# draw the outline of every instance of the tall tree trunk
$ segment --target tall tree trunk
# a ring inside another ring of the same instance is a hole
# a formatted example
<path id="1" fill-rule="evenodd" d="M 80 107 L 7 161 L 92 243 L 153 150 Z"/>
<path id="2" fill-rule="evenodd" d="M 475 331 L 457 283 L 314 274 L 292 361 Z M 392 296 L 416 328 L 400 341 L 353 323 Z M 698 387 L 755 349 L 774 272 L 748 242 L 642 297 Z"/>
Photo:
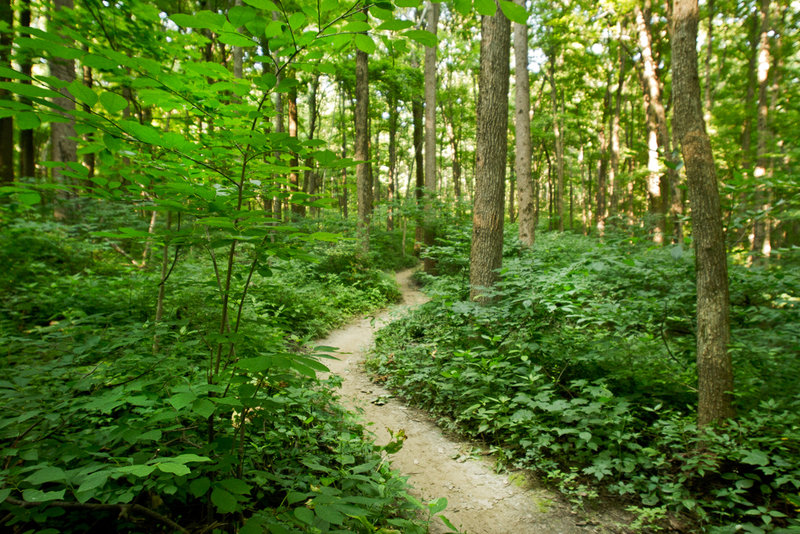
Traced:
<path id="1" fill-rule="evenodd" d="M 275 133 L 283 133 L 285 130 L 284 115 L 284 102 L 282 93 L 275 93 Z M 279 191 L 284 188 L 282 181 L 278 180 L 275 184 L 276 195 L 273 198 L 273 217 L 280 221 L 283 217 L 282 196 Z M 283 80 L 283 70 L 277 74 L 277 84 Z M 273 19 L 277 21 L 277 14 L 273 12 Z M 276 159 L 280 157 L 280 152 L 275 152 Z"/>
<path id="2" fill-rule="evenodd" d="M 14 131 L 13 117 L 0 117 L 0 183 L 13 182 L 14 178 Z M 14 20 L 14 15 L 10 0 L 0 0 L 0 21 L 6 25 L 7 31 L 0 33 L 0 64 L 6 68 L 11 68 L 11 54 L 12 32 Z M 0 100 L 9 98 L 9 91 L 0 88 Z M 1 81 L 9 81 L 5 78 L 0 78 Z"/>
<path id="3" fill-rule="evenodd" d="M 608 189 L 609 167 L 609 152 L 611 136 L 608 134 L 611 112 L 611 93 L 612 71 L 608 71 L 607 76 L 606 89 L 603 102 L 603 114 L 601 124 L 601 128 L 598 133 L 600 154 L 600 158 L 598 164 L 598 185 L 596 194 L 597 204 L 595 225 L 599 236 L 604 235 L 608 210 L 607 193 Z"/>
<path id="4" fill-rule="evenodd" d="M 369 104 L 368 71 L 368 56 L 364 51 L 356 50 L 356 95 L 355 118 L 355 149 L 354 156 L 356 160 L 362 162 L 357 164 L 356 170 L 358 205 L 358 223 L 361 235 L 363 251 L 369 251 L 369 228 L 372 209 L 372 188 L 369 158 L 369 149 L 368 114 Z"/>
<path id="5" fill-rule="evenodd" d="M 345 117 L 346 115 L 346 107 L 345 105 L 346 93 L 343 81 L 340 85 L 340 123 L 339 128 L 342 136 L 341 155 L 343 159 L 347 157 L 347 125 Z M 343 166 L 341 174 L 340 194 L 338 198 L 339 202 L 340 212 L 344 219 L 348 219 L 348 196 L 347 169 Z"/>
<path id="6" fill-rule="evenodd" d="M 297 153 L 292 150 L 290 162 L 292 169 L 289 174 L 289 186 L 291 190 L 291 195 L 289 199 L 291 203 L 291 210 L 292 218 L 296 219 L 305 216 L 305 206 L 299 203 L 296 194 L 302 190 L 300 182 L 300 175 L 297 169 L 299 162 L 299 158 Z M 295 85 L 289 91 L 287 95 L 287 105 L 288 133 L 291 138 L 297 138 L 299 131 L 299 121 L 297 101 L 297 86 Z M 294 78 L 294 72 L 289 75 Z"/>
<path id="7" fill-rule="evenodd" d="M 705 69 L 705 78 L 704 99 L 705 121 L 709 122 L 711 118 L 712 104 L 712 100 L 711 63 L 711 59 L 713 55 L 713 32 L 714 26 L 713 21 L 715 13 L 715 9 L 714 0 L 708 0 L 707 4 L 708 12 L 708 20 L 706 42 Z"/>
<path id="8" fill-rule="evenodd" d="M 75 109 L 75 103 L 68 95 L 66 88 L 59 90 L 64 96 L 52 99 L 54 104 L 64 109 L 70 121 L 66 122 L 52 122 L 51 129 L 52 161 L 64 164 L 77 161 L 77 146 L 75 140 L 76 135 L 74 119 L 71 114 Z M 52 58 L 50 62 L 50 74 L 66 85 L 74 81 L 76 77 L 74 60 L 70 60 L 59 58 Z M 53 18 L 58 20 L 60 11 L 73 8 L 73 0 L 55 0 L 53 5 L 54 9 Z M 53 213 L 57 219 L 64 219 L 68 217 L 68 212 L 63 203 L 66 195 L 60 195 Z M 61 172 L 67 165 L 59 165 L 53 168 L 53 177 L 55 182 L 63 184 L 68 180 Z"/>
<path id="9" fill-rule="evenodd" d="M 34 133 L 34 129 L 22 129 L 19 134 L 20 158 L 19 163 L 20 177 L 35 177 L 35 154 Z M 20 26 L 23 28 L 29 28 L 31 24 L 31 17 L 30 0 L 23 0 L 20 4 Z M 25 53 L 18 60 L 21 72 L 30 78 L 32 72 L 32 61 Z M 31 105 L 31 100 L 24 97 L 20 99 L 23 104 Z M 30 80 L 23 79 L 21 83 L 31 84 Z"/>
<path id="10" fill-rule="evenodd" d="M 398 103 L 396 95 L 392 94 L 389 100 L 389 164 L 389 182 L 387 190 L 387 200 L 388 204 L 387 219 L 387 230 L 391 232 L 394 228 L 394 207 L 398 181 L 396 165 L 397 161 L 397 144 L 396 139 L 399 120 Z"/>
<path id="11" fill-rule="evenodd" d="M 559 109 L 559 102 L 558 91 L 556 81 L 556 62 L 559 68 L 563 62 L 563 52 L 560 52 L 557 60 L 554 51 L 550 59 L 551 106 L 553 117 L 554 147 L 554 155 L 556 162 L 556 188 L 554 198 L 556 217 L 555 226 L 558 231 L 562 232 L 564 228 L 564 165 L 563 156 L 564 146 L 561 115 Z"/>
<path id="12" fill-rule="evenodd" d="M 648 170 L 647 186 L 648 198 L 648 211 L 653 220 L 653 240 L 660 245 L 664 240 L 664 200 L 661 193 L 664 188 L 661 182 L 661 164 L 659 160 L 659 146 L 663 149 L 667 146 L 666 119 L 656 61 L 653 54 L 652 39 L 649 24 L 650 17 L 649 0 L 645 0 L 645 11 L 638 4 L 634 9 L 640 49 L 642 57 L 642 78 L 646 113 L 648 156 L 647 166 Z"/>
<path id="13" fill-rule="evenodd" d="M 699 83 L 697 53 L 698 0 L 675 0 L 672 50 L 673 89 L 675 124 L 686 168 L 692 213 L 697 279 L 697 361 L 698 383 L 698 425 L 702 426 L 734 415 L 733 402 L 733 376 L 731 358 L 727 350 L 730 335 L 728 273 L 720 205 L 715 166 L 710 141 L 705 129 Z"/>
<path id="14" fill-rule="evenodd" d="M 515 170 L 519 205 L 518 232 L 520 242 L 527 247 L 532 246 L 535 240 L 535 230 L 533 188 L 531 165 L 530 100 L 530 86 L 528 66 L 528 47 L 527 24 L 514 23 L 515 79 Z M 516 0 L 519 5 L 525 8 L 525 0 Z"/>
<path id="15" fill-rule="evenodd" d="M 424 145 L 423 122 L 423 105 L 418 96 L 414 95 L 412 99 L 413 138 L 414 149 L 415 172 L 415 185 L 414 192 L 417 210 L 418 214 L 422 214 L 425 181 L 424 170 L 423 151 Z M 424 235 L 423 234 L 424 222 L 421 215 L 418 215 L 416 222 L 414 250 L 416 254 L 419 254 Z M 418 68 L 418 62 L 412 54 L 411 63 L 412 68 Z"/>
<path id="16" fill-rule="evenodd" d="M 435 239 L 435 223 L 432 202 L 436 195 L 436 94 L 436 65 L 437 47 L 425 47 L 424 66 L 425 116 L 425 154 L 424 159 L 425 171 L 425 182 L 424 223 L 423 241 L 426 247 L 433 246 Z M 436 37 L 440 10 L 440 4 L 428 0 L 426 29 Z M 435 274 L 436 264 L 434 258 L 426 257 L 424 261 L 424 271 L 429 274 Z"/>
<path id="17" fill-rule="evenodd" d="M 767 171 L 769 165 L 768 146 L 769 133 L 768 128 L 769 113 L 768 92 L 771 58 L 769 37 L 770 27 L 770 0 L 760 0 L 760 35 L 757 65 L 758 98 L 757 119 L 757 158 L 753 176 L 756 180 L 754 201 L 759 212 L 754 219 L 751 257 L 756 257 L 769 250 L 769 243 L 766 238 L 767 228 L 768 195 L 765 184 Z"/>
<path id="18" fill-rule="evenodd" d="M 497 275 L 496 271 L 502 264 L 504 213 L 504 194 L 507 144 L 510 40 L 510 22 L 499 8 L 494 16 L 482 16 L 481 28 L 480 60 L 476 142 L 476 182 L 473 212 L 473 228 L 470 261 L 470 296 L 472 300 L 481 299 L 484 289 L 493 286 Z"/>
<path id="19" fill-rule="evenodd" d="M 618 214 L 618 204 L 621 192 L 619 174 L 621 145 L 620 142 L 620 124 L 622 97 L 626 67 L 626 56 L 621 46 L 618 46 L 618 55 L 619 67 L 616 91 L 615 91 L 613 112 L 611 116 L 610 133 L 610 151 L 609 182 L 611 192 L 609 206 L 609 213 L 612 217 Z M 619 31 L 620 39 L 622 38 L 622 29 L 620 25 Z"/>
<path id="20" fill-rule="evenodd" d="M 312 77 L 309 87 L 308 98 L 308 110 L 309 114 L 308 125 L 308 139 L 312 141 L 315 137 L 319 111 L 318 106 L 317 94 L 319 86 L 319 74 L 315 73 Z M 308 157 L 305 162 L 305 166 L 309 168 L 304 173 L 304 189 L 309 195 L 309 200 L 314 201 L 321 185 L 320 180 L 320 176 L 314 166 L 314 161 L 312 157 Z M 312 216 L 318 216 L 320 212 L 320 207 L 311 207 L 310 211 Z"/>

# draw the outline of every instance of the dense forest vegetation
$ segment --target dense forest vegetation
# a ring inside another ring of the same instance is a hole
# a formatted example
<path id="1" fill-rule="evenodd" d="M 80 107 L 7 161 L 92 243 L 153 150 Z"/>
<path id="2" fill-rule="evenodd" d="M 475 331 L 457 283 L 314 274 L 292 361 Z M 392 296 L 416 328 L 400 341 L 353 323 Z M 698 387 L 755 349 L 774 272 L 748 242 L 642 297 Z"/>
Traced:
<path id="1" fill-rule="evenodd" d="M 378 447 L 336 399 L 337 376 L 317 377 L 336 350 L 313 342 L 347 320 L 400 298 L 391 271 L 425 262 L 417 278 L 433 299 L 383 330 L 367 363 L 376 380 L 437 415 L 442 425 L 487 445 L 504 466 L 533 470 L 580 507 L 610 502 L 631 512 L 630 531 L 800 532 L 800 253 L 800 177 L 797 170 L 799 4 L 787 0 L 557 1 L 165 0 L 1 0 L 0 7 L 0 332 L 4 353 L 0 383 L 0 529 L 10 532 L 424 532 L 443 502 L 419 503 L 386 460 L 403 439 Z"/>

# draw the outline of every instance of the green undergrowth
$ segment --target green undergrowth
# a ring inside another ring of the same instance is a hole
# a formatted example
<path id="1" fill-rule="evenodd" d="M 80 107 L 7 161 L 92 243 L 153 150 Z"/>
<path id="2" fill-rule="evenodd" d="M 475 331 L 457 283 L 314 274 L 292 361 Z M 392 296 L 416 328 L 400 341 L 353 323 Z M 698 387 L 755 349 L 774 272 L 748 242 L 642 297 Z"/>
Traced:
<path id="1" fill-rule="evenodd" d="M 532 251 L 523 251 L 513 237 L 507 237 L 504 264 L 489 307 L 468 302 L 469 230 L 453 229 L 431 251 L 441 276 L 420 276 L 433 300 L 380 331 L 368 367 L 383 382 L 415 404 L 440 415 L 443 422 L 471 438 L 484 441 L 507 465 L 539 471 L 579 505 L 601 497 L 621 500 L 637 515 L 633 530 L 660 530 L 667 517 L 686 532 L 701 529 L 716 532 L 800 532 L 800 398 L 797 387 L 800 345 L 800 280 L 790 264 L 754 269 L 731 265 L 732 335 L 731 351 L 736 371 L 737 419 L 700 434 L 695 423 L 696 395 L 694 261 L 690 250 L 679 246 L 659 247 L 612 234 L 601 240 L 568 234 L 542 234 Z"/>
<path id="2" fill-rule="evenodd" d="M 405 479 L 392 472 L 386 455 L 402 446 L 401 439 L 381 448 L 364 439 L 365 429 L 337 402 L 338 379 L 317 380 L 332 350 L 308 343 L 354 315 L 388 304 L 400 296 L 391 275 L 362 257 L 352 241 L 287 241 L 281 252 L 258 263 L 241 310 L 243 327 L 235 334 L 235 351 L 216 354 L 230 334 L 221 335 L 212 310 L 219 307 L 218 284 L 211 260 L 195 247 L 177 251 L 177 265 L 167 281 L 163 319 L 156 325 L 153 320 L 160 275 L 158 249 L 145 268 L 135 268 L 103 238 L 95 238 L 96 226 L 27 221 L 4 226 L 0 262 L 7 267 L 0 274 L 0 337 L 4 353 L 0 369 L 0 523 L 4 532 L 170 533 L 179 531 L 260 533 L 309 532 L 426 532 L 426 520 L 415 519 L 420 510 L 439 514 L 443 503 L 420 504 L 408 495 Z M 144 244 L 124 243 L 131 257 L 140 258 Z M 233 290 L 241 293 L 244 279 L 234 280 Z M 212 381 L 207 377 L 216 360 L 220 362 Z M 245 246 L 236 261 L 246 261 L 249 252 Z M 399 236 L 387 235 L 386 243 L 399 242 Z"/>

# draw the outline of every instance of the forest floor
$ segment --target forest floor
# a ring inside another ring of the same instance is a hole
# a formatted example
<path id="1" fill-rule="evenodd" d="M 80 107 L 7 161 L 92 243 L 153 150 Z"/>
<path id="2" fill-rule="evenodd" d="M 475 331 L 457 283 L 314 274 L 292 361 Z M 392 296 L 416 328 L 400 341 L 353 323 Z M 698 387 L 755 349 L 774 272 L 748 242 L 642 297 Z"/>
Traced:
<path id="1" fill-rule="evenodd" d="M 343 404 L 361 412 L 368 429 L 375 434 L 377 443 L 386 444 L 391 440 L 389 429 L 396 433 L 402 429 L 407 437 L 401 450 L 390 458 L 394 469 L 409 477 L 415 498 L 426 501 L 444 496 L 449 504 L 442 514 L 464 533 L 471 534 L 565 534 L 628 532 L 623 525 L 629 520 L 623 512 L 605 506 L 599 511 L 575 510 L 555 491 L 544 487 L 529 475 L 522 473 L 497 473 L 491 460 L 476 443 L 460 440 L 443 432 L 428 414 L 404 404 L 381 386 L 371 382 L 363 367 L 364 355 L 372 343 L 375 331 L 407 311 L 409 307 L 424 303 L 428 298 L 416 289 L 411 279 L 412 269 L 396 274 L 403 296 L 403 302 L 378 314 L 357 320 L 332 333 L 318 344 L 339 348 L 338 359 L 325 362 L 331 371 L 344 379 L 341 393 Z M 437 534 L 453 532 L 437 517 L 431 524 L 430 533 Z"/>

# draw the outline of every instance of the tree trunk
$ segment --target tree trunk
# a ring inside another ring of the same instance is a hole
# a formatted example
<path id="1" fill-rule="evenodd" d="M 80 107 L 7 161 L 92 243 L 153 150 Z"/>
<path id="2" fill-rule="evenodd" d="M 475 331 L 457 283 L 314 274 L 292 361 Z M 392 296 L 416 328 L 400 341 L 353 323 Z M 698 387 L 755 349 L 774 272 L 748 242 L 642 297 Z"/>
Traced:
<path id="1" fill-rule="evenodd" d="M 356 95 L 355 118 L 355 150 L 354 154 L 355 160 L 362 162 L 357 164 L 356 170 L 358 205 L 358 221 L 362 242 L 363 251 L 369 251 L 369 228 L 372 209 L 372 188 L 369 158 L 368 112 L 369 106 L 368 69 L 368 56 L 364 51 L 356 50 Z"/>
<path id="2" fill-rule="evenodd" d="M 289 174 L 289 184 L 291 191 L 290 201 L 292 218 L 295 219 L 305 216 L 305 206 L 299 203 L 296 194 L 301 191 L 300 176 L 299 172 L 297 168 L 299 164 L 299 158 L 297 153 L 293 151 L 291 154 L 290 165 L 292 169 Z M 287 105 L 288 133 L 291 138 L 297 138 L 299 130 L 299 121 L 297 101 L 297 86 L 295 85 L 289 91 L 287 95 Z M 289 76 L 294 77 L 294 72 Z"/>
<path id="3" fill-rule="evenodd" d="M 315 73 L 312 77 L 309 87 L 308 100 L 309 123 L 308 130 L 308 139 L 310 140 L 315 138 L 319 110 L 318 109 L 317 93 L 319 86 L 319 74 Z M 314 161 L 312 157 L 308 157 L 304 165 L 310 169 L 304 172 L 304 189 L 309 195 L 309 200 L 314 201 L 320 187 L 320 176 L 314 166 Z M 320 207 L 310 207 L 311 216 L 318 216 L 320 212 Z"/>
<path id="4" fill-rule="evenodd" d="M 768 89 L 770 72 L 771 54 L 769 39 L 770 25 L 770 0 L 760 0 L 760 16 L 761 26 L 757 64 L 758 99 L 757 116 L 757 154 L 756 165 L 753 175 L 756 181 L 754 201 L 759 212 L 754 219 L 753 228 L 753 240 L 751 250 L 751 258 L 759 257 L 769 250 L 769 243 L 766 237 L 768 203 L 767 199 L 768 195 L 765 184 L 767 171 L 769 165 L 768 146 L 768 122 L 769 116 Z"/>
<path id="5" fill-rule="evenodd" d="M 0 117 L 0 183 L 8 183 L 14 180 L 14 131 L 13 117 Z M 5 23 L 7 31 L 0 33 L 0 64 L 6 68 L 11 68 L 10 57 L 14 16 L 10 0 L 0 0 L 0 22 Z M 0 89 L 0 99 L 8 99 L 10 93 L 4 89 Z M 10 81 L 5 78 L 0 78 L 0 81 Z"/>
<path id="6" fill-rule="evenodd" d="M 345 98 L 346 100 L 346 93 L 343 82 L 340 85 L 340 124 L 339 128 L 342 134 L 341 155 L 343 159 L 347 157 L 347 126 L 345 117 L 346 113 Z M 345 219 L 348 219 L 348 196 L 347 169 L 343 166 L 341 174 L 340 194 L 338 198 L 341 216 Z"/>
<path id="7" fill-rule="evenodd" d="M 730 333 L 727 263 L 715 166 L 710 141 L 705 129 L 699 82 L 696 46 L 697 41 L 698 11 L 697 0 L 675 0 L 672 49 L 673 92 L 676 135 L 680 143 L 686 170 L 691 205 L 696 257 L 697 287 L 697 361 L 698 383 L 698 425 L 702 426 L 734 415 L 733 402 L 733 375 L 730 355 L 727 350 Z"/>
<path id="8" fill-rule="evenodd" d="M 610 70 L 607 75 L 606 89 L 603 102 L 603 114 L 601 124 L 601 128 L 598 133 L 599 148 L 598 177 L 598 185 L 596 194 L 597 204 L 595 225 L 599 236 L 603 236 L 605 231 L 608 210 L 607 193 L 608 188 L 610 136 L 607 131 L 609 128 L 609 118 L 612 114 L 610 109 L 611 105 L 611 93 L 612 73 Z"/>
<path id="9" fill-rule="evenodd" d="M 412 101 L 413 139 L 416 177 L 414 191 L 418 216 L 416 222 L 414 250 L 418 255 L 423 239 L 423 221 L 421 215 L 423 208 L 423 200 L 425 180 L 424 173 L 423 150 L 424 141 L 423 138 L 423 107 L 422 103 L 416 95 Z M 416 61 L 412 55 L 412 67 L 415 67 Z"/>
<path id="10" fill-rule="evenodd" d="M 35 177 L 35 155 L 34 130 L 30 129 L 20 130 L 19 136 L 20 156 L 19 165 L 20 177 Z M 20 5 L 20 26 L 23 28 L 29 28 L 31 24 L 31 17 L 30 0 L 24 0 Z M 21 72 L 30 77 L 32 73 L 32 61 L 27 55 L 23 54 L 18 60 Z M 31 105 L 31 99 L 23 97 L 19 100 L 24 104 Z M 24 79 L 20 82 L 31 85 L 31 81 Z"/>
<path id="11" fill-rule="evenodd" d="M 626 67 L 626 57 L 621 46 L 618 49 L 618 55 L 619 67 L 616 92 L 615 91 L 613 112 L 611 116 L 610 133 L 610 149 L 609 182 L 611 192 L 609 206 L 609 215 L 613 216 L 617 215 L 621 188 L 619 176 L 620 156 L 621 147 L 620 142 L 620 124 L 622 97 Z M 622 38 L 622 29 L 620 28 L 618 33 Z"/>
<path id="12" fill-rule="evenodd" d="M 55 105 L 65 110 L 65 115 L 69 118 L 69 122 L 52 122 L 51 129 L 52 161 L 63 164 L 77 161 L 77 146 L 75 140 L 76 135 L 74 118 L 71 116 L 75 109 L 75 103 L 69 96 L 69 92 L 65 88 L 59 90 L 64 96 L 52 99 Z M 67 85 L 76 79 L 74 60 L 70 60 L 59 58 L 52 58 L 50 62 L 50 74 Z M 60 195 L 53 213 L 56 219 L 66 219 L 68 214 L 63 202 L 66 195 Z M 67 9 L 73 9 L 73 0 L 55 0 L 53 5 L 54 9 L 54 18 L 59 18 L 59 11 Z M 63 165 L 59 165 L 53 168 L 53 177 L 55 182 L 64 184 L 68 179 L 62 174 Z"/>
<path id="13" fill-rule="evenodd" d="M 556 217 L 555 226 L 558 231 L 562 232 L 564 228 L 564 182 L 563 139 L 562 124 L 559 109 L 559 102 L 555 76 L 556 72 L 556 62 L 560 68 L 563 61 L 563 53 L 560 53 L 556 61 L 555 51 L 550 59 L 551 106 L 553 115 L 554 149 L 554 155 L 556 163 L 556 188 L 554 198 Z"/>
<path id="14" fill-rule="evenodd" d="M 473 229 L 470 259 L 470 296 L 472 300 L 481 299 L 485 289 L 494 285 L 497 275 L 496 270 L 502 265 L 502 257 L 504 214 L 504 194 L 507 146 L 510 36 L 510 22 L 499 8 L 494 16 L 483 16 L 480 53 L 479 88 L 477 111 L 476 154 L 476 181 L 473 212 Z"/>
<path id="15" fill-rule="evenodd" d="M 528 47 L 527 24 L 514 23 L 515 79 L 515 162 L 514 166 L 517 184 L 519 210 L 518 221 L 518 235 L 522 245 L 528 247 L 532 246 L 535 240 L 535 230 L 533 188 L 531 168 L 530 97 L 530 86 L 528 66 Z M 516 0 L 519 5 L 525 7 L 525 0 Z"/>
<path id="16" fill-rule="evenodd" d="M 653 220 L 653 240 L 660 245 L 664 240 L 664 201 L 662 197 L 661 170 L 661 164 L 659 160 L 659 146 L 663 149 L 667 146 L 666 124 L 665 111 L 662 99 L 661 90 L 656 61 L 653 54 L 651 33 L 649 26 L 650 13 L 649 6 L 649 0 L 645 0 L 645 13 L 639 5 L 634 8 L 640 50 L 642 57 L 642 79 L 646 112 L 648 156 L 647 166 L 648 170 L 647 184 L 648 200 L 648 211 Z"/>
<path id="17" fill-rule="evenodd" d="M 391 232 L 394 228 L 394 207 L 398 181 L 396 173 L 397 154 L 396 141 L 399 118 L 397 97 L 393 94 L 390 98 L 389 107 L 389 182 L 387 190 L 387 200 L 388 204 L 387 219 L 387 230 Z"/>
<path id="18" fill-rule="evenodd" d="M 424 164 L 425 182 L 424 223 L 423 240 L 426 247 L 433 246 L 435 239 L 435 223 L 432 202 L 436 195 L 436 80 L 436 65 L 437 47 L 425 47 L 424 66 L 425 116 L 425 149 Z M 429 1 L 427 8 L 426 30 L 436 36 L 440 10 L 440 4 Z M 435 274 L 436 264 L 434 258 L 424 258 L 424 271 L 429 274 Z"/>

